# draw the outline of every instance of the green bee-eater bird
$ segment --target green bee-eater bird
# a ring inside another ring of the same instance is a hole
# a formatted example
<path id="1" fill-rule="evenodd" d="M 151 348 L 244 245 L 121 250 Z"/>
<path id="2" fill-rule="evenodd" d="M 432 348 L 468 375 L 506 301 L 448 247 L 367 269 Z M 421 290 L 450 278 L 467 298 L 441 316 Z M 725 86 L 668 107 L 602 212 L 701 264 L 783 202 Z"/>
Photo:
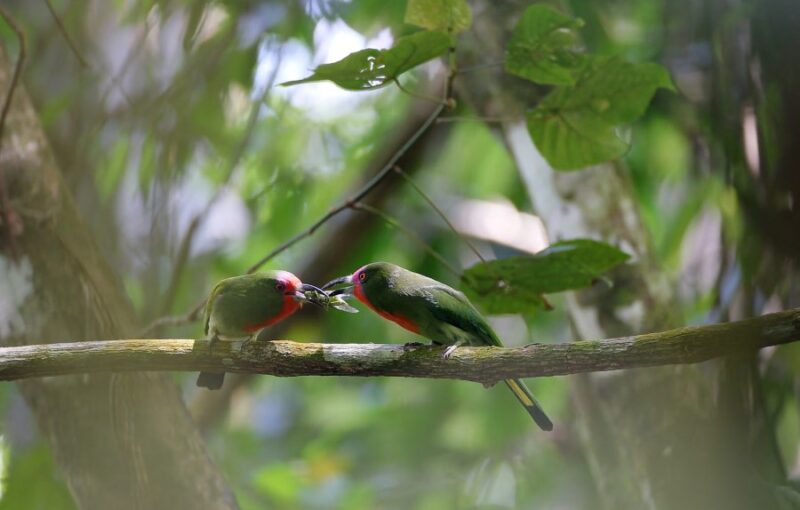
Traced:
<path id="1" fill-rule="evenodd" d="M 269 271 L 224 279 L 215 286 L 206 302 L 204 319 L 205 333 L 210 342 L 209 349 L 213 348 L 214 343 L 221 340 L 229 341 L 254 337 L 263 329 L 279 322 L 299 309 L 305 301 L 317 302 L 314 296 L 327 296 L 321 289 L 308 284 L 304 284 L 292 273 L 285 271 Z M 213 390 L 221 388 L 224 378 L 224 372 L 200 372 L 197 381 L 197 386 Z"/>
<path id="2" fill-rule="evenodd" d="M 440 282 L 390 263 L 376 262 L 362 267 L 352 274 L 335 279 L 325 285 L 322 289 L 328 289 L 341 284 L 350 284 L 345 292 L 350 292 L 359 300 L 381 316 L 396 323 L 406 329 L 429 339 L 435 344 L 449 346 L 443 356 L 448 357 L 459 345 L 484 346 L 502 346 L 501 342 L 489 325 L 464 294 Z M 504 381 L 540 428 L 548 432 L 554 426 L 524 383 L 517 379 L 509 379 Z"/>

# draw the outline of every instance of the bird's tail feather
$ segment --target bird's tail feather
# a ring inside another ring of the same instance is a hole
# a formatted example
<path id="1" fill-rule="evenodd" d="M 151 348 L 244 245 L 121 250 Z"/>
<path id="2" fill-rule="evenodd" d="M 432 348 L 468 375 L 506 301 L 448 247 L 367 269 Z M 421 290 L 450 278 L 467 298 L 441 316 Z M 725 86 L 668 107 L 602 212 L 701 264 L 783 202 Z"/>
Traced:
<path id="1" fill-rule="evenodd" d="M 204 387 L 210 390 L 217 390 L 221 388 L 223 384 L 225 373 L 223 372 L 200 372 L 196 384 L 199 387 Z"/>
<path id="2" fill-rule="evenodd" d="M 528 412 L 537 425 L 544 431 L 551 431 L 553 428 L 553 424 L 531 393 L 525 384 L 520 379 L 509 379 L 504 381 L 508 387 Z"/>

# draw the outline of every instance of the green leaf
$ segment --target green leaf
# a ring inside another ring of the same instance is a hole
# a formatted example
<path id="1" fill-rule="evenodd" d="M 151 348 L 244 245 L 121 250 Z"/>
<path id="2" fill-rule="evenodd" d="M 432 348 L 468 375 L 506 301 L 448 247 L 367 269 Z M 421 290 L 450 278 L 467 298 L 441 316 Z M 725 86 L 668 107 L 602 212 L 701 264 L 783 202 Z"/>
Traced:
<path id="1" fill-rule="evenodd" d="M 383 50 L 373 49 L 365 49 L 350 54 L 340 61 L 318 66 L 311 76 L 300 80 L 285 82 L 280 85 L 289 86 L 311 82 L 328 80 L 347 90 L 367 90 L 383 86 L 395 79 L 401 74 L 425 62 L 444 54 L 449 49 L 450 41 L 448 36 L 440 32 L 421 31 L 414 34 L 400 38 L 392 48 Z"/>
<path id="2" fill-rule="evenodd" d="M 558 87 L 545 97 L 534 110 L 527 115 L 528 129 L 536 145 L 553 168 L 560 170 L 577 169 L 620 157 L 627 151 L 628 145 L 617 136 L 616 129 L 621 124 L 631 122 L 643 114 L 656 90 L 660 88 L 674 89 L 667 71 L 661 65 L 650 63 L 629 63 L 617 58 L 598 57 L 588 61 L 579 75 L 575 87 Z"/>
<path id="3" fill-rule="evenodd" d="M 431 30 L 449 33 L 457 33 L 470 28 L 472 21 L 472 14 L 466 0 L 409 0 L 406 9 L 405 22 Z"/>
<path id="4" fill-rule="evenodd" d="M 546 249 L 532 256 L 511 257 L 477 264 L 466 270 L 462 276 L 467 295 L 483 306 L 487 313 L 524 313 L 546 306 L 541 294 L 558 292 L 586 287 L 590 285 L 605 272 L 627 260 L 629 256 L 615 247 L 602 242 L 585 239 L 556 242 Z"/>
<path id="5" fill-rule="evenodd" d="M 516 27 L 508 44 L 505 65 L 506 71 L 517 76 L 539 83 L 557 85 L 570 85 L 575 83 L 575 76 L 583 63 L 585 57 L 576 51 L 578 37 L 575 31 L 583 25 L 583 20 L 564 15 L 545 5 L 538 4 L 527 8 Z"/>

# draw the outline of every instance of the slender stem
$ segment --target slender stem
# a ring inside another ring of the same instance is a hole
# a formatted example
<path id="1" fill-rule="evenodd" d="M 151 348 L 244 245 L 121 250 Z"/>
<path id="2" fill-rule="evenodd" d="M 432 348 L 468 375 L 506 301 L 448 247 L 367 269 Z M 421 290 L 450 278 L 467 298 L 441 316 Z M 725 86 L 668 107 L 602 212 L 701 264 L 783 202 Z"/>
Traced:
<path id="1" fill-rule="evenodd" d="M 455 101 L 452 96 L 452 92 L 454 87 L 454 81 L 458 73 L 455 40 L 455 36 L 450 29 L 451 44 L 448 49 L 448 74 L 443 95 L 445 101 L 451 109 L 455 109 Z"/>
<path id="2" fill-rule="evenodd" d="M 478 258 L 485 263 L 486 261 L 471 241 L 465 236 L 460 233 L 450 221 L 444 213 L 435 203 L 415 182 L 411 177 L 402 170 L 399 166 L 395 166 L 394 168 L 396 172 L 404 178 L 412 187 L 431 207 L 447 225 L 451 230 L 455 234 L 464 241 Z"/>
<path id="3" fill-rule="evenodd" d="M 473 122 L 492 123 L 515 122 L 521 120 L 521 117 L 496 117 L 474 116 L 450 116 L 448 117 L 441 117 L 437 119 L 437 123 L 467 122 L 475 121 Z"/>
<path id="4" fill-rule="evenodd" d="M 388 214 L 367 204 L 359 203 L 354 203 L 351 208 L 369 213 L 381 218 L 385 222 L 400 230 L 410 238 L 415 240 L 423 249 L 436 259 L 446 268 L 453 273 L 456 277 L 460 277 L 460 272 L 454 267 L 428 243 L 415 232 L 402 225 L 401 223 Z"/>
<path id="5" fill-rule="evenodd" d="M 458 74 L 463 74 L 486 69 L 489 68 L 503 66 L 505 63 L 505 59 L 497 62 L 491 62 L 483 64 L 479 64 L 472 66 L 464 67 L 457 70 Z"/>
<path id="6" fill-rule="evenodd" d="M 17 36 L 19 45 L 18 56 L 8 90 L 5 97 L 0 115 L 0 148 L 2 148 L 3 136 L 9 111 L 12 103 L 14 94 L 18 85 L 26 57 L 26 40 L 25 35 L 14 19 L 4 8 L 0 6 L 0 14 Z M 17 247 L 15 237 L 13 215 L 5 177 L 4 165 L 0 165 L 0 217 L 3 221 L 7 245 L 13 259 L 17 258 Z"/>
<path id="7" fill-rule="evenodd" d="M 8 91 L 7 91 L 0 115 L 0 143 L 2 140 L 3 134 L 9 110 L 11 106 L 14 93 L 17 87 L 26 58 L 26 40 L 25 35 L 12 16 L 2 7 L 0 7 L 0 13 L 6 22 L 15 33 L 19 42 L 19 52 Z"/>
<path id="8" fill-rule="evenodd" d="M 130 48 L 117 72 L 109 72 L 109 80 L 110 84 L 100 93 L 100 104 L 105 103 L 113 88 L 116 88 L 125 100 L 126 104 L 130 107 L 135 103 L 125 88 L 122 80 L 129 70 L 140 53 L 146 48 L 145 42 L 149 34 L 152 27 L 150 23 L 145 20 L 145 25 L 140 31 L 136 40 Z"/>
<path id="9" fill-rule="evenodd" d="M 62 36 L 66 41 L 73 54 L 74 54 L 80 65 L 84 69 L 89 67 L 89 64 L 78 49 L 74 41 L 70 36 L 60 17 L 56 12 L 50 0 L 44 0 L 47 7 L 56 24 L 58 29 Z"/>
<path id="10" fill-rule="evenodd" d="M 440 98 L 417 93 L 406 88 L 400 83 L 399 79 L 395 78 L 393 80 L 396 85 L 401 91 L 410 96 L 416 98 L 431 102 L 435 104 L 443 104 L 443 100 Z"/>

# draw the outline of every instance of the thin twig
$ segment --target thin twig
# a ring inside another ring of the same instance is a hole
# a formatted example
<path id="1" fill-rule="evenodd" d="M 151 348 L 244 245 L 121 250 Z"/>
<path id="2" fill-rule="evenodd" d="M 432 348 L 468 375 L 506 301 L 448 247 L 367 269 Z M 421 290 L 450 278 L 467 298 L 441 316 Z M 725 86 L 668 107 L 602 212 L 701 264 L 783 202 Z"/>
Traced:
<path id="1" fill-rule="evenodd" d="M 447 52 L 447 65 L 449 72 L 444 87 L 444 97 L 451 109 L 455 108 L 454 100 L 452 97 L 453 86 L 455 78 L 457 74 L 456 36 L 452 28 L 453 27 L 448 27 L 447 32 L 450 39 L 450 43 Z"/>
<path id="2" fill-rule="evenodd" d="M 152 28 L 151 24 L 146 21 L 138 37 L 131 48 L 127 53 L 122 64 L 117 72 L 110 72 L 110 78 L 109 79 L 110 85 L 103 90 L 100 95 L 100 104 L 105 103 L 112 89 L 116 87 L 125 100 L 128 106 L 132 106 L 134 102 L 123 85 L 122 80 L 141 51 L 146 47 L 145 42 Z"/>
<path id="3" fill-rule="evenodd" d="M 54 20 L 60 32 L 78 61 L 81 67 L 85 69 L 89 67 L 87 60 L 82 55 L 78 49 L 76 44 L 70 36 L 60 17 L 56 12 L 50 0 L 44 0 L 50 13 Z"/>
<path id="4" fill-rule="evenodd" d="M 14 19 L 4 8 L 0 6 L 0 14 L 15 33 L 19 42 L 18 56 L 8 90 L 0 114 L 0 150 L 2 147 L 3 136 L 8 115 L 22 71 L 26 57 L 26 42 L 25 35 Z M 14 229 L 14 219 L 11 210 L 10 198 L 8 194 L 4 165 L 0 165 L 0 217 L 3 221 L 6 239 L 12 258 L 16 260 L 18 251 L 16 244 Z"/>
<path id="5" fill-rule="evenodd" d="M 96 102 L 104 105 L 115 88 L 123 99 L 128 112 L 134 107 L 134 100 L 125 88 L 121 80 L 127 72 L 135 59 L 146 46 L 145 41 L 151 29 L 150 23 L 145 18 L 144 27 L 140 32 L 136 40 L 126 54 L 122 64 L 117 72 L 107 67 L 102 61 L 98 61 L 97 65 L 103 73 L 108 76 L 108 84 L 98 91 L 99 97 Z M 82 137 L 83 141 L 81 150 L 86 150 L 93 137 L 91 136 L 101 129 L 108 121 L 112 114 L 98 117 L 91 127 L 87 136 Z"/>
<path id="6" fill-rule="evenodd" d="M 0 14 L 15 33 L 19 42 L 19 52 L 17 61 L 15 66 L 10 85 L 5 98 L 0 116 L 0 142 L 2 141 L 6 120 L 11 106 L 14 93 L 17 87 L 18 83 L 26 57 L 26 43 L 25 34 L 17 24 L 13 18 L 3 7 L 0 7 Z"/>
<path id="7" fill-rule="evenodd" d="M 425 192 L 416 184 L 414 180 L 403 171 L 397 164 L 394 168 L 396 172 L 404 178 L 414 189 L 431 207 L 448 226 L 452 232 L 456 234 L 461 240 L 465 242 L 480 261 L 486 264 L 486 260 L 472 242 L 465 236 L 461 234 L 449 220 L 445 214 Z M 498 282 L 502 279 L 496 274 L 495 269 L 491 266 L 487 266 L 488 269 Z M 552 309 L 552 305 L 548 302 L 544 296 L 541 297 L 545 304 L 545 309 Z M 452 272 L 454 269 L 446 263 L 445 264 Z M 462 277 L 461 273 L 456 272 L 457 277 Z M 437 257 L 441 262 L 444 259 Z M 462 282 L 469 285 L 468 281 Z"/>
<path id="8" fill-rule="evenodd" d="M 496 117 L 474 116 L 450 116 L 448 117 L 441 117 L 437 119 L 437 123 L 469 122 L 471 121 L 487 123 L 492 123 L 515 122 L 521 120 L 521 117 Z"/>
<path id="9" fill-rule="evenodd" d="M 463 74 L 485 69 L 493 67 L 497 67 L 505 65 L 505 60 L 502 60 L 498 62 L 493 62 L 481 64 L 477 64 L 477 65 L 459 68 L 457 72 L 459 74 Z"/>
<path id="10" fill-rule="evenodd" d="M 195 215 L 190 222 L 181 240 L 170 277 L 170 281 L 165 292 L 160 308 L 162 314 L 168 313 L 171 308 L 177 294 L 184 270 L 188 261 L 195 234 L 204 220 L 205 216 L 202 212 Z"/>
<path id="11" fill-rule="evenodd" d="M 401 84 L 398 78 L 394 78 L 393 81 L 400 90 L 404 93 L 412 97 L 420 99 L 431 102 L 435 104 L 442 104 L 443 100 L 440 98 L 417 93 L 406 88 Z"/>
<path id="12" fill-rule="evenodd" d="M 420 236 L 415 232 L 402 225 L 401 223 L 382 211 L 367 204 L 359 203 L 355 203 L 351 205 L 352 209 L 363 211 L 377 216 L 390 225 L 400 230 L 410 238 L 415 240 L 423 249 L 435 258 L 447 269 L 453 273 L 456 277 L 460 277 L 460 272 L 454 267 L 428 243 Z"/>
<path id="13" fill-rule="evenodd" d="M 485 259 L 470 240 L 465 236 L 461 234 L 449 220 L 442 210 L 434 202 L 415 182 L 411 177 L 402 170 L 399 166 L 395 165 L 394 170 L 421 196 L 448 226 L 452 232 L 465 242 L 476 256 L 483 262 L 486 263 Z"/>

